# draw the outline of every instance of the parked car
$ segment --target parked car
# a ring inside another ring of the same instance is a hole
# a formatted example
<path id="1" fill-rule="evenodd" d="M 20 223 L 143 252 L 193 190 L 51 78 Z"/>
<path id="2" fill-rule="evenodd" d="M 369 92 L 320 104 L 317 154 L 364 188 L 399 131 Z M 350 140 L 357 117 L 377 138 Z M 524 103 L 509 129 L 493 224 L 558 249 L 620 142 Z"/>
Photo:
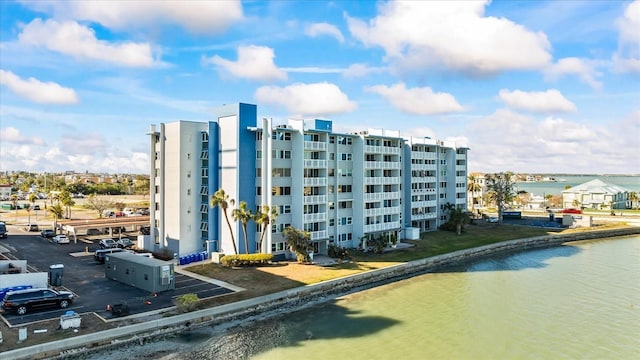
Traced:
<path id="1" fill-rule="evenodd" d="M 39 205 L 34 205 L 33 208 L 33 210 L 41 210 Z"/>
<path id="2" fill-rule="evenodd" d="M 7 238 L 7 231 L 6 224 L 4 222 L 0 222 L 0 238 Z"/>
<path id="3" fill-rule="evenodd" d="M 53 239 L 54 242 L 60 244 L 66 244 L 70 243 L 70 239 L 67 236 L 63 234 L 61 234 L 54 236 Z"/>
<path id="4" fill-rule="evenodd" d="M 28 312 L 41 308 L 59 307 L 63 309 L 69 307 L 73 301 L 73 293 L 65 291 L 57 291 L 45 288 L 30 289 L 6 292 L 0 306 L 4 311 L 11 311 L 23 316 Z"/>
<path id="5" fill-rule="evenodd" d="M 142 227 L 141 227 L 139 231 L 140 233 L 141 234 L 146 235 L 150 235 L 150 227 L 148 226 L 144 226 Z"/>
<path id="6" fill-rule="evenodd" d="M 118 247 L 116 241 L 110 238 L 106 238 L 108 239 L 102 239 L 99 241 L 99 245 L 101 249 L 116 248 Z"/>
<path id="7" fill-rule="evenodd" d="M 54 231 L 51 229 L 45 229 L 41 231 L 41 236 L 45 238 L 53 238 L 55 235 Z"/>
<path id="8" fill-rule="evenodd" d="M 488 219 L 487 217 L 487 222 L 490 223 L 497 223 L 499 222 L 499 218 L 497 217 L 489 217 Z"/>
<path id="9" fill-rule="evenodd" d="M 127 238 L 122 238 L 117 241 L 116 244 L 118 248 L 127 249 L 132 248 L 135 244 L 131 239 Z"/>
<path id="10" fill-rule="evenodd" d="M 25 231 L 26 230 L 30 232 L 35 232 L 39 231 L 39 228 L 37 224 L 29 224 L 25 227 Z"/>
<path id="11" fill-rule="evenodd" d="M 112 253 L 128 251 L 128 250 L 123 249 L 119 248 L 106 248 L 104 249 L 99 249 L 94 252 L 94 260 L 99 263 L 104 263 L 105 261 L 105 256 Z"/>

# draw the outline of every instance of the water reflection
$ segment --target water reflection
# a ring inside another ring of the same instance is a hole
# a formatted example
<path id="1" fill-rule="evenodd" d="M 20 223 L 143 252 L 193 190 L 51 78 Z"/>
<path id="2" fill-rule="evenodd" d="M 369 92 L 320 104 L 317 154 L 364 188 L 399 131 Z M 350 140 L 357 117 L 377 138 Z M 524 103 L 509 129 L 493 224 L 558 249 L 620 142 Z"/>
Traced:
<path id="1" fill-rule="evenodd" d="M 438 273 L 457 272 L 471 272 L 494 271 L 516 271 L 528 269 L 539 269 L 547 267 L 552 259 L 562 257 L 569 257 L 577 254 L 581 251 L 579 247 L 568 245 L 561 245 L 561 246 L 549 248 L 532 250 L 527 252 L 509 253 L 495 255 L 490 258 L 486 258 L 470 263 L 447 266 L 441 268 L 434 271 Z"/>

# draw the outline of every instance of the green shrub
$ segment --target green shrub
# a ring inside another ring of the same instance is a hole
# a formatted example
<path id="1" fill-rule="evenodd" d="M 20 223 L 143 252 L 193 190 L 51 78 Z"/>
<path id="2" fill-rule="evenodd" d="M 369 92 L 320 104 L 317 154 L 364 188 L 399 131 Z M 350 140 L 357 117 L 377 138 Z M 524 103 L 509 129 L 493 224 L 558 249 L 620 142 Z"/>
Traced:
<path id="1" fill-rule="evenodd" d="M 349 257 L 348 250 L 345 248 L 336 245 L 330 244 L 328 248 L 328 254 L 331 258 L 342 259 L 348 259 Z"/>
<path id="2" fill-rule="evenodd" d="M 182 312 L 188 312 L 194 310 L 196 306 L 199 301 L 197 294 L 193 293 L 184 294 L 176 297 L 175 302 L 177 309 Z"/>
<path id="3" fill-rule="evenodd" d="M 273 260 L 273 254 L 240 254 L 236 255 L 226 255 L 221 258 L 220 261 L 222 265 L 227 267 L 246 266 L 250 266 L 262 264 L 267 264 Z"/>

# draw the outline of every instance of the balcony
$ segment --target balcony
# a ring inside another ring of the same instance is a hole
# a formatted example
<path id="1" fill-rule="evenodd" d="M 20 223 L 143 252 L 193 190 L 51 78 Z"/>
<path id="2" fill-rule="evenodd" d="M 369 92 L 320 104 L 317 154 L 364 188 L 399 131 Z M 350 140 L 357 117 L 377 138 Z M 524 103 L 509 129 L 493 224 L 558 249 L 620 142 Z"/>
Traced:
<path id="1" fill-rule="evenodd" d="M 382 161 L 365 161 L 364 164 L 364 169 L 385 169 L 392 170 L 399 169 L 401 168 L 401 164 L 400 162 L 392 161 L 394 162 L 386 161 L 388 162 Z"/>
<path id="2" fill-rule="evenodd" d="M 400 229 L 400 225 L 399 221 L 394 221 L 394 222 L 365 225 L 364 228 L 364 232 L 366 233 L 370 233 L 383 231 L 390 230 L 395 230 Z"/>
<path id="3" fill-rule="evenodd" d="M 365 145 L 364 148 L 364 152 L 366 153 L 377 154 L 381 154 L 400 155 L 401 153 L 401 148 L 399 147 L 378 146 L 370 145 Z"/>
<path id="4" fill-rule="evenodd" d="M 317 195 L 313 196 L 303 196 L 303 203 L 306 204 L 326 204 L 327 202 L 327 196 L 325 195 Z"/>
<path id="5" fill-rule="evenodd" d="M 369 209 L 365 209 L 364 212 L 365 217 L 368 216 L 379 216 L 393 214 L 400 214 L 401 211 L 399 206 L 395 206 L 397 207 L 385 207 Z"/>
<path id="6" fill-rule="evenodd" d="M 327 166 L 327 161 L 325 160 L 319 160 L 305 159 L 304 162 L 304 167 L 306 168 L 319 169 L 325 169 Z"/>
<path id="7" fill-rule="evenodd" d="M 364 200 L 367 201 L 379 201 L 391 199 L 400 199 L 401 197 L 401 193 L 399 192 L 378 192 L 376 193 L 368 193 L 364 195 Z"/>
<path id="8" fill-rule="evenodd" d="M 327 146 L 326 142 L 308 141 L 304 141 L 304 150 L 317 150 L 326 151 L 327 147 Z"/>
<path id="9" fill-rule="evenodd" d="M 320 240 L 324 240 L 328 238 L 326 230 L 324 230 L 320 231 L 310 232 L 311 236 L 311 240 L 314 241 Z"/>
<path id="10" fill-rule="evenodd" d="M 325 213 L 314 213 L 312 214 L 304 214 L 304 222 L 306 223 L 325 222 L 327 217 Z"/>
<path id="11" fill-rule="evenodd" d="M 402 179 L 400 178 L 402 177 L 365 177 L 364 180 L 364 184 L 367 185 L 382 185 L 397 184 L 401 184 Z"/>
<path id="12" fill-rule="evenodd" d="M 435 160 L 437 157 L 437 153 L 435 152 L 426 152 L 416 151 L 412 151 L 411 154 L 411 158 L 418 159 L 430 159 Z"/>
<path id="13" fill-rule="evenodd" d="M 304 186 L 326 186 L 328 180 L 324 177 L 305 177 L 303 181 Z"/>

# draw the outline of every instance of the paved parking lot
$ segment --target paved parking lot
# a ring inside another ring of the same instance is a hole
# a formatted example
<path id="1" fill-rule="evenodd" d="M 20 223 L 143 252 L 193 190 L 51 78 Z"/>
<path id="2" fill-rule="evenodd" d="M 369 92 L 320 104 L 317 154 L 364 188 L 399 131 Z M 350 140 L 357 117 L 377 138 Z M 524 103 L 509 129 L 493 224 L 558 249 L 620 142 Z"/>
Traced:
<path id="1" fill-rule="evenodd" d="M 10 227 L 8 239 L 0 239 L 0 249 L 5 248 L 0 255 L 0 259 L 14 259 L 27 260 L 28 272 L 48 272 L 50 265 L 61 264 L 65 267 L 60 290 L 72 291 L 76 296 L 74 303 L 67 310 L 57 309 L 34 312 L 21 316 L 10 313 L 2 313 L 4 321 L 13 326 L 59 317 L 67 311 L 72 310 L 79 314 L 93 312 L 106 319 L 112 318 L 112 314 L 106 310 L 108 305 L 127 303 L 130 312 L 129 317 L 173 306 L 173 299 L 177 296 L 188 293 L 196 293 L 200 299 L 232 293 L 233 290 L 205 281 L 181 274 L 175 273 L 175 289 L 155 294 L 106 278 L 104 272 L 104 265 L 93 261 L 93 251 L 98 248 L 97 242 L 89 244 L 82 242 L 59 245 L 40 237 L 38 233 L 29 233 L 16 227 Z"/>

